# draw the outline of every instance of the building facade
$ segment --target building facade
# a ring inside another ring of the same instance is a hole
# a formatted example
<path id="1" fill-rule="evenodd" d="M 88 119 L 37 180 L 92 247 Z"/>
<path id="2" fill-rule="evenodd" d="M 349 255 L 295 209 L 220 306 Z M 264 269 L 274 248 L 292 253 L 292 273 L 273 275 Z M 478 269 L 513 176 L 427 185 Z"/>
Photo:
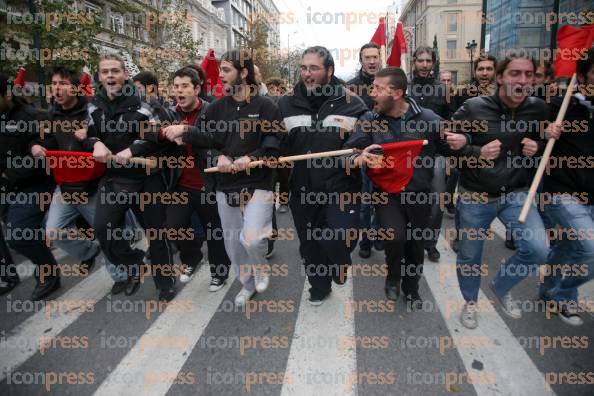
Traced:
<path id="1" fill-rule="evenodd" d="M 481 1 L 475 0 L 410 0 L 402 9 L 399 20 L 403 23 L 403 27 L 407 38 L 407 52 L 405 69 L 409 72 L 412 68 L 412 54 L 418 46 L 433 46 L 436 37 L 439 59 L 439 71 L 451 71 L 453 83 L 462 83 L 471 80 L 470 54 L 466 49 L 467 43 L 473 41 L 480 42 L 481 22 Z M 479 53 L 478 45 L 473 55 L 474 59 Z"/>
<path id="2" fill-rule="evenodd" d="M 512 49 L 526 49 L 537 58 L 541 53 L 546 56 L 541 50 L 551 48 L 551 41 L 554 0 L 488 0 L 486 10 L 485 43 L 485 51 L 499 58 L 504 56 L 506 52 Z M 594 23 L 594 3 L 590 0 L 559 0 L 559 26 L 570 24 L 580 26 L 580 15 L 584 16 L 588 12 L 592 13 L 588 23 Z M 582 23 L 588 20 L 582 19 Z"/>

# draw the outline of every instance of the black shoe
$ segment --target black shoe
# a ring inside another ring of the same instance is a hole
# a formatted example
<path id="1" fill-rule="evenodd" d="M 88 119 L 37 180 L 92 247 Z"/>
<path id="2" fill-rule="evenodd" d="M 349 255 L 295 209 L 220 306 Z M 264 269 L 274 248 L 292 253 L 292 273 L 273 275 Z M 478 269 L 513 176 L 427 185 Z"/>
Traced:
<path id="1" fill-rule="evenodd" d="M 174 299 L 176 294 L 176 290 L 173 286 L 172 288 L 159 290 L 159 295 L 158 297 L 160 301 L 168 302 Z"/>
<path id="2" fill-rule="evenodd" d="M 13 289 L 20 283 L 20 278 L 16 277 L 9 280 L 0 280 L 0 295 L 3 295 L 9 292 Z"/>
<path id="3" fill-rule="evenodd" d="M 118 282 L 114 282 L 114 283 L 111 290 L 111 295 L 116 295 L 121 293 L 125 291 L 128 284 L 128 281 L 116 281 Z"/>
<path id="4" fill-rule="evenodd" d="M 378 251 L 383 251 L 384 249 L 384 241 L 381 241 L 377 240 L 379 241 L 375 241 L 373 247 Z"/>
<path id="5" fill-rule="evenodd" d="M 505 243 L 505 247 L 508 249 L 512 250 L 516 250 L 516 247 L 514 242 L 513 239 L 509 238 L 511 239 L 506 239 Z"/>
<path id="6" fill-rule="evenodd" d="M 397 301 L 400 295 L 400 290 L 399 286 L 386 283 L 385 288 L 385 294 L 387 299 L 393 301 Z"/>
<path id="7" fill-rule="evenodd" d="M 42 283 L 38 283 L 33 291 L 31 296 L 31 300 L 35 301 L 43 299 L 49 295 L 56 290 L 60 288 L 61 284 L 59 277 L 54 277 L 47 279 Z"/>
<path id="8" fill-rule="evenodd" d="M 91 257 L 89 259 L 81 261 L 81 269 L 85 271 L 86 271 L 87 274 L 90 274 L 90 272 L 95 262 L 96 257 L 102 252 L 99 248 L 96 253 Z"/>
<path id="9" fill-rule="evenodd" d="M 371 255 L 371 249 L 365 249 L 360 247 L 359 249 L 359 253 L 358 253 L 361 258 L 365 258 L 365 259 L 370 257 Z"/>
<path id="10" fill-rule="evenodd" d="M 332 277 L 335 284 L 339 285 L 337 286 L 342 286 L 346 283 L 348 274 L 347 271 L 348 269 L 346 265 L 341 265 L 343 266 L 339 266 L 339 269 L 340 273 L 338 274 L 333 273 Z"/>
<path id="11" fill-rule="evenodd" d="M 437 262 L 439 262 L 440 258 L 440 253 L 435 246 L 430 248 L 426 249 L 429 260 L 436 263 Z"/>
<path id="12" fill-rule="evenodd" d="M 409 294 L 406 296 L 407 304 L 411 311 L 418 311 L 422 310 L 423 306 L 423 301 L 418 292 L 414 292 L 414 293 Z"/>
<path id="13" fill-rule="evenodd" d="M 310 288 L 310 294 L 309 303 L 314 306 L 318 306 L 322 305 L 325 299 L 330 295 L 332 290 L 331 289 L 326 292 L 322 292 L 316 289 Z"/>
<path id="14" fill-rule="evenodd" d="M 138 274 L 128 275 L 128 278 L 127 283 L 124 294 L 127 296 L 131 296 L 137 292 L 140 286 L 140 277 Z"/>

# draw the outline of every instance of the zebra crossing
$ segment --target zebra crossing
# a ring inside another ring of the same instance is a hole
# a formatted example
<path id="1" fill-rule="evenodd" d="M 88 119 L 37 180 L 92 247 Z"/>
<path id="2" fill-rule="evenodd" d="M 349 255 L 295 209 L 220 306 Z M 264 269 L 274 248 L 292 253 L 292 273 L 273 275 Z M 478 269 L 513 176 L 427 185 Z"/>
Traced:
<path id="1" fill-rule="evenodd" d="M 454 271 L 455 255 L 442 237 L 438 246 L 443 255 L 440 264 L 426 263 L 421 289 L 427 308 L 422 312 L 409 312 L 402 300 L 392 305 L 385 303 L 382 276 L 364 276 L 352 270 L 344 287 L 334 287 L 330 299 L 318 308 L 306 303 L 309 285 L 301 273 L 296 241 L 278 241 L 272 262 L 288 265 L 289 273 L 272 279 L 270 289 L 254 298 L 252 309 L 236 310 L 231 303 L 240 286 L 236 282 L 215 293 L 208 292 L 209 270 L 203 266 L 193 280 L 181 288 L 173 304 L 163 307 L 153 306 L 154 288 L 151 280 L 132 298 L 108 295 L 112 281 L 104 268 L 97 268 L 86 278 L 74 282 L 55 299 L 14 326 L 0 325 L 0 395 L 66 394 L 87 395 L 324 395 L 567 395 L 592 395 L 594 391 L 593 384 L 551 384 L 550 372 L 591 371 L 594 366 L 594 348 L 589 344 L 583 349 L 549 349 L 542 355 L 540 346 L 529 345 L 524 341 L 541 337 L 592 336 L 593 322 L 590 317 L 582 328 L 574 329 L 533 312 L 520 322 L 503 318 L 491 301 L 490 291 L 481 292 L 480 299 L 489 310 L 481 314 L 478 330 L 467 330 L 458 324 L 460 296 Z M 485 255 L 493 267 L 508 254 L 500 237 L 486 244 Z M 375 251 L 370 259 L 363 260 L 353 253 L 353 266 L 381 264 L 384 254 Z M 520 298 L 534 298 L 535 283 L 527 281 Z M 0 315 L 11 315 L 7 308 L 11 295 L 0 298 Z M 74 338 L 86 340 L 75 347 Z M 18 288 L 29 288 L 31 279 Z M 286 215 L 279 224 L 290 222 Z"/>

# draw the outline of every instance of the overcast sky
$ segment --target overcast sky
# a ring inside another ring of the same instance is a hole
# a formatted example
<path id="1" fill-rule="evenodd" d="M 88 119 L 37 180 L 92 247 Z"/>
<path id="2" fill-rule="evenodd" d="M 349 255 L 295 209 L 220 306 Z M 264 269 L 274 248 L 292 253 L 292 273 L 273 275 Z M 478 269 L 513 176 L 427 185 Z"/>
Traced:
<path id="1" fill-rule="evenodd" d="M 370 0 L 366 1 L 356 0 L 274 0 L 281 13 L 280 33 L 281 37 L 281 48 L 286 52 L 288 40 L 288 35 L 290 34 L 289 44 L 291 49 L 316 45 L 322 45 L 328 48 L 333 54 L 336 64 L 336 76 L 343 78 L 347 78 L 354 75 L 359 66 L 358 57 L 358 49 L 372 37 L 379 23 L 378 17 L 386 15 L 387 7 L 394 3 L 398 4 L 398 0 Z M 350 21 L 347 26 L 346 20 Z"/>

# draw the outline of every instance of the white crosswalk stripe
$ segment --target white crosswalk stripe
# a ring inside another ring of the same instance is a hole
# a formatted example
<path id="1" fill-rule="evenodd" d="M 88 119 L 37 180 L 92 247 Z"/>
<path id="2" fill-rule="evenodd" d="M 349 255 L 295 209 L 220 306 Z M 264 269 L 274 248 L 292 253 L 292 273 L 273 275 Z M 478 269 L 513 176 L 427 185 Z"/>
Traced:
<path id="1" fill-rule="evenodd" d="M 356 371 L 356 351 L 354 345 L 349 342 L 355 335 L 354 318 L 345 307 L 353 298 L 353 287 L 352 280 L 350 276 L 347 282 L 341 287 L 334 286 L 332 294 L 324 302 L 321 306 L 311 306 L 308 301 L 309 295 L 309 284 L 306 280 L 303 290 L 293 339 L 288 360 L 281 396 L 303 395 L 322 396 L 344 395 L 348 396 L 357 394 L 352 376 Z M 330 339 L 323 343 L 324 347 L 319 347 L 320 343 L 312 348 L 308 340 L 319 340 Z"/>
<path id="2" fill-rule="evenodd" d="M 192 310 L 182 309 L 176 309 L 172 306 L 168 306 L 165 310 L 142 336 L 139 341 L 128 353 L 95 393 L 96 396 L 120 394 L 125 388 L 126 394 L 145 395 L 164 395 L 173 382 L 216 311 L 229 287 L 229 283 L 216 293 L 209 293 L 208 288 L 210 274 L 208 266 L 202 266 L 192 281 L 176 297 L 173 302 L 187 302 L 191 303 Z"/>
<path id="3" fill-rule="evenodd" d="M 88 276 L 57 299 L 44 302 L 34 302 L 30 306 L 38 306 L 42 308 L 11 331 L 11 335 L 0 342 L 0 381 L 4 380 L 8 372 L 13 370 L 38 352 L 40 347 L 40 340 L 57 336 L 66 328 L 76 321 L 81 315 L 92 310 L 95 304 L 109 292 L 113 282 L 105 269 L 101 268 Z"/>
<path id="4" fill-rule="evenodd" d="M 456 335 L 458 340 L 464 340 L 464 347 L 456 348 L 469 374 L 473 374 L 477 380 L 473 384 L 479 396 L 513 395 L 526 396 L 537 394 L 545 396 L 554 394 L 547 386 L 543 375 L 534 364 L 495 309 L 480 290 L 477 305 L 480 309 L 478 314 L 479 328 L 472 330 L 467 329 L 460 324 L 459 315 L 463 302 L 457 279 L 455 266 L 456 256 L 444 239 L 440 238 L 438 245 L 441 255 L 440 265 L 425 265 L 424 275 L 451 335 Z M 483 367 L 480 371 L 472 367 L 475 361 L 481 362 Z"/>

